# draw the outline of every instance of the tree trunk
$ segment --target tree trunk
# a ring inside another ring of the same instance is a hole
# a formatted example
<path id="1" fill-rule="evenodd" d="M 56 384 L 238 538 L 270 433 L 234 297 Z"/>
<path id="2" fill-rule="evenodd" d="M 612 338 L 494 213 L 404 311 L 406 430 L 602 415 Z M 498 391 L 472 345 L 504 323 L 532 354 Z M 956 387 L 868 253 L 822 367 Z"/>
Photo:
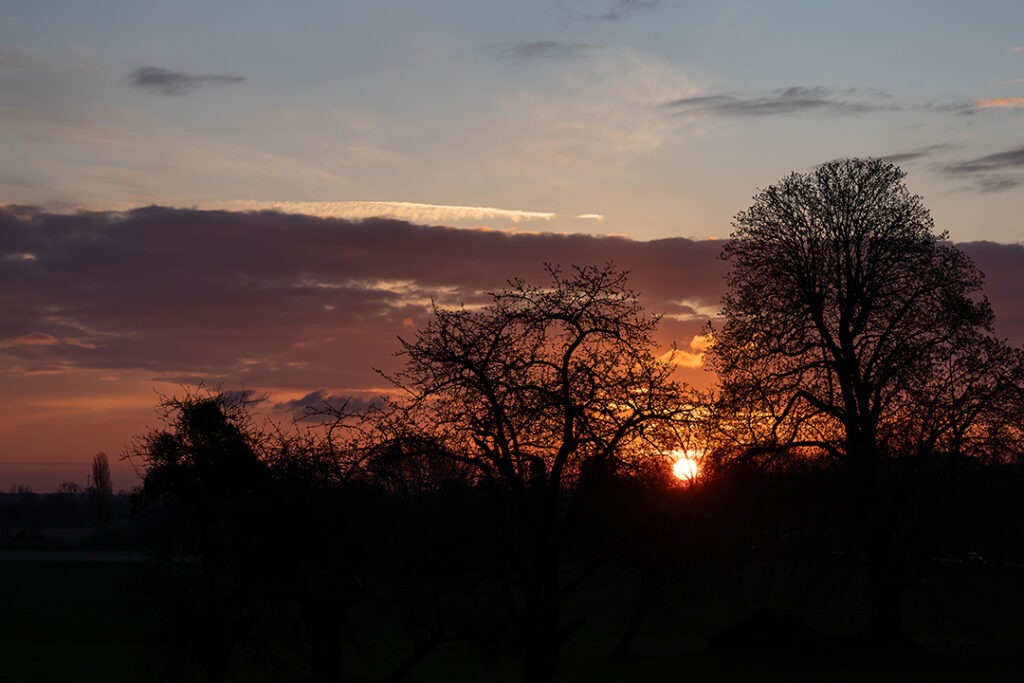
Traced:
<path id="1" fill-rule="evenodd" d="M 858 429 L 847 440 L 848 454 L 851 458 L 853 489 L 851 499 L 854 506 L 853 517 L 861 519 L 861 539 L 865 560 L 869 622 L 869 637 L 876 646 L 886 648 L 898 647 L 906 643 L 900 612 L 903 585 L 895 545 L 896 518 L 892 506 L 887 504 L 881 454 L 876 442 L 874 425 L 858 425 Z"/>

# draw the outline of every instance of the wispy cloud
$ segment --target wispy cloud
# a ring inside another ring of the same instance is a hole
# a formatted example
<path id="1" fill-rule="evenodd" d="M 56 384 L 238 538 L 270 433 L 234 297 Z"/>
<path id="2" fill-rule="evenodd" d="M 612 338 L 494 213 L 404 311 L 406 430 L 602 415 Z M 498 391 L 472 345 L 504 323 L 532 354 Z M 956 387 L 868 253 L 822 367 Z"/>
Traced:
<path id="1" fill-rule="evenodd" d="M 945 172 L 953 174 L 967 174 L 984 173 L 1024 167 L 1024 146 L 1005 151 L 980 157 L 970 160 L 948 165 L 943 168 Z"/>
<path id="2" fill-rule="evenodd" d="M 570 18 L 583 21 L 617 21 L 627 19 L 635 13 L 641 11 L 654 9 L 664 4 L 659 0 L 612 0 L 596 3 L 592 2 L 580 3 L 576 2 L 568 3 L 570 5 L 569 12 Z M 586 7 L 580 5 L 585 3 Z"/>
<path id="3" fill-rule="evenodd" d="M 594 220 L 600 222 L 606 218 L 603 214 L 589 213 L 584 214 L 580 214 L 574 217 L 578 219 L 590 220 Z"/>
<path id="4" fill-rule="evenodd" d="M 1004 97 L 954 101 L 918 103 L 898 100 L 887 93 L 873 89 L 856 89 L 836 90 L 821 86 L 793 86 L 759 94 L 732 94 L 718 93 L 686 97 L 667 102 L 664 106 L 679 116 L 758 117 L 815 114 L 830 116 L 855 115 L 881 111 L 923 111 L 943 114 L 970 115 L 986 110 L 1024 109 L 1024 97 Z"/>
<path id="5" fill-rule="evenodd" d="M 1010 174 L 1014 171 L 1024 168 L 1024 146 L 968 160 L 944 165 L 939 169 L 947 175 L 971 178 L 975 181 L 979 189 L 984 192 L 1000 192 L 1024 185 L 1024 177 Z"/>
<path id="6" fill-rule="evenodd" d="M 32 347 L 33 346 L 56 346 L 60 341 L 52 335 L 39 332 L 32 332 L 16 338 L 4 340 L 0 340 L 0 349 L 12 348 L 20 346 Z"/>
<path id="7" fill-rule="evenodd" d="M 952 146 L 948 144 L 935 144 L 915 150 L 880 156 L 882 160 L 895 164 L 907 163 L 917 161 L 933 155 L 934 154 L 948 149 Z"/>
<path id="8" fill-rule="evenodd" d="M 965 100 L 941 102 L 932 102 L 916 107 L 924 111 L 971 116 L 989 110 L 1000 110 L 1024 108 L 1024 98 L 1018 97 L 1000 97 L 996 98 L 981 98 L 969 101 Z M 1011 82 L 1007 82 L 1003 85 L 1013 84 Z"/>
<path id="9" fill-rule="evenodd" d="M 249 211 L 275 211 L 288 214 L 300 214 L 326 218 L 364 219 L 369 218 L 388 218 L 423 223 L 444 223 L 449 221 L 502 219 L 514 222 L 541 220 L 550 220 L 556 217 L 555 213 L 489 207 L 440 205 L 394 201 L 275 201 L 231 200 L 227 201 L 204 202 L 197 207 L 206 210 Z"/>
<path id="10" fill-rule="evenodd" d="M 551 41 L 535 41 L 531 42 L 500 43 L 494 46 L 498 58 L 513 61 L 579 59 L 587 56 L 593 49 L 591 45 L 576 43 L 566 43 Z"/>
<path id="11" fill-rule="evenodd" d="M 692 116 L 699 115 L 746 117 L 755 117 L 789 115 L 805 113 L 819 113 L 827 115 L 854 115 L 877 111 L 899 109 L 883 92 L 851 90 L 838 92 L 819 86 L 811 87 L 795 86 L 774 90 L 764 95 L 740 96 L 718 94 L 681 98 L 665 104 L 678 115 Z"/>
<path id="12" fill-rule="evenodd" d="M 374 405 L 374 401 L 361 396 L 342 396 L 334 395 L 323 389 L 318 389 L 297 398 L 277 402 L 273 406 L 273 410 L 303 417 L 314 411 L 332 410 L 342 413 L 365 410 Z"/>
<path id="13" fill-rule="evenodd" d="M 1006 175 L 993 175 L 979 178 L 977 182 L 978 188 L 985 193 L 997 193 L 1012 189 L 1024 185 L 1024 179 Z"/>
<path id="14" fill-rule="evenodd" d="M 1010 48 L 1009 52 L 1013 54 L 1019 54 L 1024 53 L 1024 45 L 1020 45 L 1012 48 Z"/>
<path id="15" fill-rule="evenodd" d="M 184 95 L 198 88 L 210 85 L 235 84 L 243 82 L 245 78 L 239 75 L 223 74 L 190 74 L 174 71 L 159 67 L 148 66 L 137 69 L 128 76 L 128 82 L 135 87 L 156 92 L 165 95 Z"/>
<path id="16" fill-rule="evenodd" d="M 976 100 L 972 103 L 975 108 L 982 109 L 997 109 L 1024 108 L 1024 97 L 1001 97 L 1003 98 L 980 99 Z"/>

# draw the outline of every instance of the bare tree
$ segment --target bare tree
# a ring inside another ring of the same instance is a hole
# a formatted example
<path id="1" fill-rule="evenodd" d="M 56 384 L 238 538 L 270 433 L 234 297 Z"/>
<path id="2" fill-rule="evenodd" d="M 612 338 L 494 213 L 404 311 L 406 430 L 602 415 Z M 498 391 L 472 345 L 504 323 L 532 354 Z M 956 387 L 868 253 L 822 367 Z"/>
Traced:
<path id="1" fill-rule="evenodd" d="M 731 414 L 734 439 L 780 452 L 815 452 L 844 463 L 854 492 L 850 511 L 860 522 L 866 557 L 872 633 L 888 641 L 901 634 L 898 607 L 901 588 L 895 560 L 892 501 L 883 497 L 880 483 L 885 462 L 929 438 L 934 445 L 977 430 L 988 407 L 1020 378 L 1002 369 L 1015 362 L 1001 344 L 991 338 L 992 311 L 980 292 L 983 277 L 968 258 L 933 231 L 933 222 L 920 197 L 908 193 L 901 169 L 880 160 L 849 159 L 827 163 L 808 174 L 793 174 L 757 194 L 751 207 L 738 215 L 722 257 L 731 263 L 722 329 L 716 330 L 711 362 L 720 375 L 725 411 Z M 993 362 L 967 363 L 982 356 Z"/>
<path id="2" fill-rule="evenodd" d="M 664 454 L 679 447 L 680 430 L 686 429 L 691 410 L 684 388 L 672 379 L 673 367 L 651 353 L 657 318 L 646 314 L 635 292 L 628 288 L 625 273 L 609 266 L 574 268 L 569 274 L 549 266 L 550 283 L 539 287 L 516 279 L 505 289 L 490 295 L 490 304 L 482 308 L 434 309 L 433 320 L 410 341 L 401 340 L 405 368 L 389 378 L 405 395 L 393 416 L 392 431 L 428 435 L 434 455 L 470 465 L 478 480 L 495 492 L 506 509 L 510 555 L 517 568 L 525 589 L 524 645 L 525 669 L 528 680 L 547 680 L 554 670 L 560 639 L 560 605 L 570 582 L 559 576 L 559 557 L 564 544 L 573 502 L 580 496 L 588 473 L 639 473 L 651 468 L 666 472 L 669 462 Z"/>

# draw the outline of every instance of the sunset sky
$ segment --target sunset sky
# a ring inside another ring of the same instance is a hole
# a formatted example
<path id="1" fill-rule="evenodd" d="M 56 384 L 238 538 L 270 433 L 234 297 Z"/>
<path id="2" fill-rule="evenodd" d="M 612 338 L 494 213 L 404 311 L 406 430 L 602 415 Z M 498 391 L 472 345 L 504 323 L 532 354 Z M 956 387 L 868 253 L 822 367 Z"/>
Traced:
<path id="1" fill-rule="evenodd" d="M 27 482 L 42 491 L 70 478 L 83 484 L 91 456 L 102 449 L 112 455 L 116 487 L 135 483 L 118 456 L 131 436 L 156 423 L 157 396 L 196 382 L 266 395 L 265 410 L 284 419 L 295 406 L 343 395 L 370 397 L 382 386 L 372 367 L 390 367 L 397 336 L 413 334 L 432 298 L 444 304 L 472 303 L 510 277 L 539 278 L 544 260 L 562 264 L 613 261 L 629 269 L 652 311 L 666 314 L 663 351 L 674 338 L 699 382 L 700 330 L 717 309 L 725 266 L 715 258 L 735 216 L 759 188 L 838 156 L 883 156 L 901 165 L 937 222 L 986 272 L 1000 336 L 1023 343 L 1024 183 L 1024 2 L 698 2 L 635 0 L 193 2 L 33 0 L 0 8 L 0 150 L 0 347 L 0 489 Z"/>

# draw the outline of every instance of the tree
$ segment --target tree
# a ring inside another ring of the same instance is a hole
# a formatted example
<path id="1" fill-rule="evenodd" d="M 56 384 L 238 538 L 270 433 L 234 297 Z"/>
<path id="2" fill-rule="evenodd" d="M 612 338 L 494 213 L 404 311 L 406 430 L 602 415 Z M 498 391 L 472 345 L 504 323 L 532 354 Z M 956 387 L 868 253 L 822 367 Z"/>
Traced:
<path id="1" fill-rule="evenodd" d="M 209 393 L 203 386 L 181 398 L 165 398 L 161 403 L 164 426 L 137 437 L 128 454 L 145 474 L 135 497 L 136 514 L 151 527 L 150 536 L 166 563 L 151 562 L 150 588 L 159 596 L 174 596 L 162 602 L 160 645 L 170 672 L 179 678 L 200 673 L 211 681 L 262 676 L 269 680 L 293 680 L 297 669 L 306 669 L 304 681 L 341 681 L 344 613 L 353 601 L 353 569 L 345 530 L 348 518 L 356 518 L 341 486 L 343 472 L 351 467 L 332 446 L 311 434 L 257 425 L 251 400 L 236 393 Z M 172 558 L 179 553 L 199 557 L 194 571 L 180 572 Z"/>
<path id="2" fill-rule="evenodd" d="M 666 453 L 676 448 L 692 407 L 685 402 L 685 390 L 672 379 L 673 367 L 651 353 L 657 319 L 645 313 L 636 293 L 627 287 L 626 274 L 609 266 L 575 268 L 567 274 L 549 265 L 550 285 L 537 287 L 515 279 L 506 289 L 490 294 L 490 303 L 482 308 L 434 309 L 432 321 L 411 341 L 401 340 L 404 369 L 389 378 L 405 395 L 392 415 L 391 432 L 424 435 L 433 455 L 471 466 L 478 481 L 495 493 L 504 510 L 509 555 L 520 576 L 525 593 L 524 642 L 525 673 L 529 680 L 546 680 L 554 671 L 560 639 L 560 604 L 569 586 L 559 575 L 559 560 L 576 504 L 585 493 L 587 477 L 667 469 Z"/>
<path id="3" fill-rule="evenodd" d="M 100 452 L 93 457 L 91 468 L 91 482 L 88 490 L 93 509 L 96 533 L 102 536 L 106 531 L 110 520 L 113 495 L 113 488 L 108 459 L 106 453 Z"/>
<path id="4" fill-rule="evenodd" d="M 888 641 L 900 636 L 898 606 L 901 589 L 895 558 L 892 501 L 883 495 L 882 482 L 885 463 L 924 443 L 911 437 L 928 435 L 933 444 L 953 435 L 954 429 L 975 427 L 984 410 L 956 413 L 964 419 L 940 421 L 953 407 L 937 403 L 936 386 L 951 388 L 954 403 L 963 407 L 991 404 L 998 393 L 986 378 L 1013 376 L 997 368 L 1012 360 L 991 337 L 993 313 L 980 292 L 983 277 L 967 257 L 933 230 L 933 222 L 920 197 L 908 193 L 902 169 L 880 160 L 849 159 L 826 163 L 811 173 L 791 175 L 757 194 L 749 210 L 739 213 L 722 257 L 731 264 L 724 304 L 725 325 L 715 332 L 711 361 L 720 376 L 724 410 L 733 416 L 733 430 L 754 444 L 776 452 L 816 452 L 843 463 L 852 489 L 851 514 L 858 519 L 866 558 L 872 634 Z M 964 362 L 983 347 L 992 364 L 971 366 Z M 969 383 L 957 378 L 955 367 L 975 378 Z"/>

